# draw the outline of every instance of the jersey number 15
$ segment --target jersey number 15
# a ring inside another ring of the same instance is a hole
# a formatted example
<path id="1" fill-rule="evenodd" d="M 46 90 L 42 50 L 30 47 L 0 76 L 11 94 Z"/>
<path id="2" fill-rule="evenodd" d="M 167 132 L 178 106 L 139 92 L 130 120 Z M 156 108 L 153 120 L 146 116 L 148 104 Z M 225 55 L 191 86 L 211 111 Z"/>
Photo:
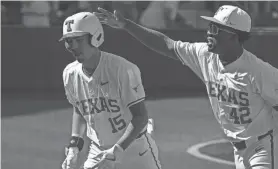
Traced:
<path id="1" fill-rule="evenodd" d="M 117 116 L 112 118 L 108 118 L 109 121 L 111 125 L 112 129 L 112 133 L 115 133 L 125 128 L 126 126 L 126 121 L 125 123 L 124 119 L 121 118 L 122 115 L 121 114 Z"/>

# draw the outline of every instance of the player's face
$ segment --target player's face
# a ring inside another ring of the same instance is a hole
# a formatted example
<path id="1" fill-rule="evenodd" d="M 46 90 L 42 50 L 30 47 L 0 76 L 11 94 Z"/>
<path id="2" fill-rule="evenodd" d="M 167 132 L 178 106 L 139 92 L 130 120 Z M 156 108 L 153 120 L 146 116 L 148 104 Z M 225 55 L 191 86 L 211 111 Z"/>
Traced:
<path id="1" fill-rule="evenodd" d="M 212 23 L 210 23 L 207 32 L 207 41 L 209 49 L 209 51 L 220 55 L 224 55 L 225 53 L 229 51 L 229 48 L 231 44 L 231 36 L 232 38 L 235 34 L 235 33 L 222 26 L 218 24 Z"/>
<path id="2" fill-rule="evenodd" d="M 89 35 L 83 35 L 85 36 L 73 37 L 65 39 L 65 45 L 68 51 L 70 51 L 73 55 L 76 60 L 80 63 L 82 63 L 86 60 L 90 58 L 92 55 L 92 47 L 89 42 Z"/>

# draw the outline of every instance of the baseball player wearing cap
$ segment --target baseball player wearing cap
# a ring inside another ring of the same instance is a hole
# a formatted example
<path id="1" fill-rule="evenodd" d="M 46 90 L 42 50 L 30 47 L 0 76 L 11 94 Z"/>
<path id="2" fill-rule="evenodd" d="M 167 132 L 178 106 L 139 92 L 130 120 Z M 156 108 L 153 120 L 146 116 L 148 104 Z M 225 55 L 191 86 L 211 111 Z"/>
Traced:
<path id="1" fill-rule="evenodd" d="M 115 28 L 122 28 L 148 47 L 161 54 L 180 61 L 185 65 L 191 68 L 198 77 L 205 83 L 210 101 L 215 117 L 223 130 L 226 138 L 231 141 L 234 148 L 235 165 L 237 169 L 277 169 L 278 167 L 274 162 L 278 157 L 274 157 L 274 148 L 278 146 L 274 139 L 275 123 L 273 116 L 274 111 L 273 106 L 278 105 L 278 70 L 267 63 L 258 58 L 253 54 L 243 48 L 243 42 L 248 39 L 251 27 L 251 18 L 246 12 L 239 8 L 234 6 L 225 5 L 220 7 L 213 17 L 201 17 L 209 21 L 209 26 L 207 32 L 207 43 L 192 43 L 173 40 L 161 33 L 136 24 L 130 20 L 123 18 L 116 10 L 113 14 L 103 9 L 99 8 L 100 13 L 96 13 L 101 22 Z"/>
<path id="2" fill-rule="evenodd" d="M 158 158 L 158 149 L 155 142 L 150 135 L 152 128 L 151 120 L 148 121 L 148 114 L 144 104 L 145 95 L 139 68 L 134 64 L 121 57 L 105 52 L 99 50 L 98 48 L 104 41 L 104 34 L 102 26 L 98 19 L 94 14 L 87 12 L 81 12 L 68 17 L 63 24 L 63 37 L 60 39 L 65 42 L 66 49 L 71 52 L 76 60 L 65 67 L 63 74 L 63 79 L 65 91 L 68 100 L 73 106 L 72 129 L 72 136 L 66 150 L 66 158 L 62 165 L 62 169 L 76 169 L 79 153 L 82 149 L 84 143 L 83 136 L 87 129 L 87 137 L 91 140 L 88 156 L 84 164 L 83 169 L 89 169 L 95 168 L 102 169 L 112 169 L 116 168 L 123 169 L 160 169 L 161 167 Z"/>

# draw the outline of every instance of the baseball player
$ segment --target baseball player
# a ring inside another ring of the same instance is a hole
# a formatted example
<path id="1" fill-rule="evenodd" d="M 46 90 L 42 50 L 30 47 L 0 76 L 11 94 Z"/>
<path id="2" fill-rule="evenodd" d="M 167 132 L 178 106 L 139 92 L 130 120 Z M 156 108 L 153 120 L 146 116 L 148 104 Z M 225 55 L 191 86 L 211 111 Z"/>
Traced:
<path id="1" fill-rule="evenodd" d="M 82 149 L 84 142 L 83 136 L 86 130 L 91 143 L 88 155 L 83 167 L 85 169 L 90 169 L 94 168 L 103 169 L 131 169 L 160 169 L 161 167 L 158 157 L 158 149 L 150 134 L 152 125 L 148 125 L 148 114 L 144 104 L 145 93 L 143 87 L 139 68 L 134 64 L 119 56 L 106 52 L 100 51 L 98 47 L 104 42 L 104 34 L 102 26 L 98 19 L 94 14 L 87 12 L 81 12 L 68 17 L 63 24 L 63 36 L 60 40 L 65 42 L 66 49 L 71 52 L 76 60 L 66 66 L 63 72 L 63 79 L 65 91 L 68 101 L 73 105 L 72 128 L 71 138 L 66 150 L 66 158 L 62 165 L 62 169 L 76 169 L 79 153 Z"/>
<path id="2" fill-rule="evenodd" d="M 191 68 L 194 72 L 205 84 L 214 115 L 223 130 L 226 138 L 231 141 L 234 148 L 235 165 L 237 169 L 277 169 L 278 167 L 274 162 L 278 157 L 274 157 L 274 149 L 277 145 L 274 138 L 275 124 L 273 117 L 274 109 L 272 107 L 278 104 L 278 70 L 255 56 L 255 55 L 243 48 L 243 42 L 249 38 L 251 27 L 251 18 L 245 11 L 235 6 L 225 5 L 220 7 L 213 17 L 202 16 L 203 19 L 209 21 L 209 26 L 207 32 L 207 43 L 192 43 L 173 40 L 161 33 L 144 27 L 124 18 L 115 10 L 113 14 L 103 9 L 99 8 L 100 12 L 96 14 L 102 23 L 110 26 L 114 28 L 120 28 L 125 30 L 145 45 L 157 52 L 165 56 L 181 61 L 182 64 Z"/>

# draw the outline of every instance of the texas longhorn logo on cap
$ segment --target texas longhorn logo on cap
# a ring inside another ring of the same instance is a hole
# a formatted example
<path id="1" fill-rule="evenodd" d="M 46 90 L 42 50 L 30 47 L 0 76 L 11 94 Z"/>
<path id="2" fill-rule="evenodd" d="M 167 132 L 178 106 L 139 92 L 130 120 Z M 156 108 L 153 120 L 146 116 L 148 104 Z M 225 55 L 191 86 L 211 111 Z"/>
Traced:
<path id="1" fill-rule="evenodd" d="M 75 23 L 74 22 L 74 20 L 67 20 L 66 22 L 65 20 L 65 25 L 67 25 L 67 32 L 71 32 L 72 31 L 71 24 Z"/>

